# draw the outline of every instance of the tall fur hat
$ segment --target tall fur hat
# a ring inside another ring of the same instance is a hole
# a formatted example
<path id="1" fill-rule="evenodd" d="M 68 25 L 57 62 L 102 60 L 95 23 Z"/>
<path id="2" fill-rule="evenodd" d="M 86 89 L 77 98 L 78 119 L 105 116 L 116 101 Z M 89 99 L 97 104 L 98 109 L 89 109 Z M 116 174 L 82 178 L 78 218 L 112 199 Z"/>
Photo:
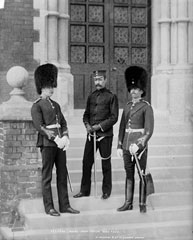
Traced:
<path id="1" fill-rule="evenodd" d="M 130 66 L 130 67 L 126 69 L 125 74 L 125 79 L 127 88 L 129 92 L 133 88 L 138 88 L 142 90 L 143 92 L 142 96 L 143 98 L 146 94 L 146 89 L 147 77 L 147 73 L 145 69 L 141 67 L 137 66 Z"/>
<path id="2" fill-rule="evenodd" d="M 52 64 L 48 63 L 43 65 L 42 65 L 36 68 L 35 73 L 34 72 L 35 83 L 38 95 L 39 94 L 41 94 L 41 92 L 42 88 L 49 87 L 53 87 L 53 88 L 57 87 L 57 80 L 58 70 L 56 66 Z"/>

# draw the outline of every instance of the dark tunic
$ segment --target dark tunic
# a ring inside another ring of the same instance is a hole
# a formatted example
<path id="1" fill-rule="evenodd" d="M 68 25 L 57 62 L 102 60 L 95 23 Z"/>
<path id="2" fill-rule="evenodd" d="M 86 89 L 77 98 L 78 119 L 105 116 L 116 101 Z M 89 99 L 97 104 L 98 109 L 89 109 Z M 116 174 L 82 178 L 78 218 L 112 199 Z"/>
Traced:
<path id="1" fill-rule="evenodd" d="M 58 133 L 57 129 L 50 129 L 55 132 L 55 136 L 59 134 L 62 136 L 67 135 L 68 135 L 67 127 L 67 123 L 61 111 L 61 109 L 58 103 L 50 99 L 45 99 L 39 98 L 39 99 L 35 101 L 32 107 L 31 112 L 32 118 L 34 125 L 38 132 L 38 134 L 37 147 L 48 146 L 56 146 L 56 143 L 52 140 L 55 138 L 53 138 L 49 140 L 47 136 L 43 130 L 42 131 L 42 127 L 46 128 L 46 126 L 58 123 L 60 124 L 60 133 Z"/>
<path id="2" fill-rule="evenodd" d="M 118 104 L 118 100 L 116 95 L 115 95 L 107 89 L 105 88 L 104 88 L 100 90 L 96 90 L 88 97 L 87 102 L 86 108 L 83 116 L 83 120 L 84 124 L 85 124 L 89 123 L 91 126 L 96 124 L 100 124 L 101 128 L 101 130 L 97 131 L 97 135 L 100 136 L 113 136 L 113 125 L 117 122 L 118 118 L 118 110 L 119 112 Z"/>
<path id="3" fill-rule="evenodd" d="M 118 148 L 121 148 L 125 150 L 128 150 L 130 145 L 135 142 L 140 148 L 142 148 L 146 146 L 148 141 L 152 135 L 154 127 L 154 121 L 153 110 L 151 106 L 148 102 L 142 100 L 134 104 L 132 102 L 128 102 L 125 108 L 124 109 L 121 120 L 119 129 L 118 144 Z M 144 131 L 142 132 L 129 132 L 129 129 L 144 129 Z M 127 133 L 126 129 L 128 129 Z"/>

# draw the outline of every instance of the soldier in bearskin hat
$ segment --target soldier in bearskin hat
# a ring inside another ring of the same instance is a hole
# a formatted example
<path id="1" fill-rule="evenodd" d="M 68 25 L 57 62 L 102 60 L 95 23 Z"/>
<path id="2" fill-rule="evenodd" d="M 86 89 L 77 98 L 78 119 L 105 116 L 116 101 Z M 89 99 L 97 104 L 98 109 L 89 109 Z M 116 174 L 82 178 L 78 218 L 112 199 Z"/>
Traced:
<path id="1" fill-rule="evenodd" d="M 90 194 L 91 188 L 91 172 L 94 161 L 94 146 L 95 142 L 94 131 L 96 134 L 96 151 L 98 148 L 101 156 L 103 177 L 102 186 L 102 199 L 106 199 L 110 197 L 112 188 L 111 156 L 112 143 L 113 137 L 113 125 L 117 122 L 119 109 L 118 106 L 118 100 L 116 95 L 106 88 L 107 81 L 106 74 L 106 70 L 100 70 L 98 71 L 94 71 L 92 75 L 96 89 L 95 91 L 88 96 L 86 107 L 85 111 L 83 115 L 83 120 L 85 127 L 87 131 L 87 138 L 84 151 L 82 171 L 82 178 L 81 183 L 80 192 L 73 197 L 77 198 L 91 195 Z"/>
<path id="2" fill-rule="evenodd" d="M 139 208 L 142 213 L 146 212 L 146 184 L 141 183 L 145 183 L 144 174 L 145 174 L 147 159 L 147 144 L 149 140 L 152 135 L 154 126 L 154 121 L 153 110 L 151 106 L 147 101 L 143 100 L 143 98 L 146 94 L 147 72 L 143 68 L 136 66 L 130 66 L 125 72 L 125 77 L 127 89 L 131 96 L 131 101 L 127 103 L 123 111 L 119 129 L 118 142 L 117 153 L 119 157 L 123 158 L 124 162 L 124 167 L 126 172 L 125 191 L 125 202 L 123 206 L 117 209 L 117 211 L 124 211 L 133 209 L 133 200 L 135 181 L 134 174 L 135 176 L 135 160 L 134 156 L 138 156 L 140 167 L 143 173 L 142 178 L 140 178 L 139 187 Z"/>
<path id="3" fill-rule="evenodd" d="M 60 214 L 54 207 L 51 187 L 52 173 L 54 163 L 56 167 L 58 197 L 59 207 L 59 211 L 62 213 L 71 213 L 75 214 L 80 212 L 73 209 L 70 205 L 68 196 L 67 183 L 67 179 L 68 173 L 66 163 L 66 150 L 69 145 L 69 139 L 68 132 L 67 123 L 61 111 L 59 104 L 51 99 L 54 92 L 54 90 L 57 86 L 57 80 L 58 70 L 56 66 L 52 64 L 48 63 L 38 67 L 35 71 L 34 75 L 37 92 L 40 96 L 33 104 L 31 111 L 32 118 L 34 125 L 38 132 L 37 147 L 39 147 L 41 152 L 42 158 L 42 187 L 43 201 L 46 213 L 52 216 L 60 216 Z"/>

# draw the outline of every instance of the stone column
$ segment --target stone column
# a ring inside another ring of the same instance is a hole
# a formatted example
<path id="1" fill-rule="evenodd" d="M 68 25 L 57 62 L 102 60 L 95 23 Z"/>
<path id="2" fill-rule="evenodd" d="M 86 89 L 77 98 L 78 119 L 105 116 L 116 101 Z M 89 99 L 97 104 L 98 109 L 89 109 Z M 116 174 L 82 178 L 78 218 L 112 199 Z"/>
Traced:
<path id="1" fill-rule="evenodd" d="M 61 67 L 66 68 L 69 70 L 68 59 L 68 23 L 69 19 L 68 10 L 68 1 L 66 0 L 59 0 L 59 11 L 58 28 L 58 32 L 59 50 L 59 62 Z"/>
<path id="2" fill-rule="evenodd" d="M 158 115 L 159 121 L 162 117 L 162 122 L 171 122 L 171 124 L 184 124 L 184 121 L 188 123 L 190 116 L 191 103 L 193 96 L 193 91 L 192 93 L 193 86 L 192 82 L 193 76 L 192 56 L 188 53 L 192 51 L 193 41 L 188 41 L 192 35 L 191 21 L 193 13 L 188 9 L 192 9 L 192 1 L 186 0 L 181 0 L 177 1 L 173 0 L 168 1 L 168 0 L 161 1 L 155 0 L 153 3 L 153 25 L 152 32 L 153 40 L 152 38 L 153 46 L 153 65 L 152 88 L 152 102 Z M 156 59 L 158 55 L 160 58 Z"/>
<path id="3" fill-rule="evenodd" d="M 48 7 L 47 26 L 47 34 L 48 40 L 47 38 L 48 46 L 48 62 L 52 62 L 53 63 L 58 64 L 58 15 L 59 15 L 58 11 L 58 7 L 57 0 L 48 0 Z"/>
<path id="4" fill-rule="evenodd" d="M 170 22 L 169 1 L 167 0 L 162 1 L 156 0 L 152 2 L 152 69 L 153 75 L 151 80 L 151 84 L 152 104 L 154 108 L 157 123 L 158 122 L 164 123 L 164 122 L 168 121 L 169 114 L 168 103 L 169 99 L 168 92 L 169 91 L 168 84 L 168 80 L 169 80 L 168 76 L 170 56 Z"/>
<path id="5" fill-rule="evenodd" d="M 160 25 L 160 37 L 161 35 L 160 50 L 161 62 L 160 64 L 165 66 L 169 64 L 170 62 L 170 26 L 171 22 L 170 15 L 170 8 L 169 1 L 167 0 L 162 0 L 161 3 L 161 17 L 159 21 L 158 21 Z"/>
<path id="6" fill-rule="evenodd" d="M 26 198 L 35 198 L 41 196 L 41 164 L 39 161 L 39 154 L 36 145 L 37 133 L 32 123 L 30 111 L 32 103 L 27 101 L 24 97 L 24 93 L 23 88 L 28 79 L 28 73 L 24 68 L 17 66 L 10 69 L 7 74 L 7 80 L 10 86 L 14 88 L 10 94 L 11 96 L 9 100 L 0 105 L 0 159 L 0 221 L 1 225 L 8 225 L 12 228 L 15 221 L 19 221 L 22 220 L 19 215 L 18 208 L 20 200 Z"/>
<path id="7" fill-rule="evenodd" d="M 173 20 L 177 19 L 178 9 L 178 7 L 176 3 L 176 0 L 171 0 L 171 6 L 172 4 L 171 13 L 171 20 L 172 18 L 171 27 L 171 44 L 172 42 L 171 47 L 171 64 L 175 64 L 177 63 L 178 51 L 178 32 L 177 25 L 176 21 Z"/>
<path id="8" fill-rule="evenodd" d="M 187 0 L 179 1 L 178 2 L 178 18 L 176 19 L 178 26 L 178 64 L 182 65 L 186 65 L 187 64 L 188 56 L 187 52 L 188 50 L 188 23 L 190 20 L 187 15 L 188 13 L 188 5 Z"/>
<path id="9" fill-rule="evenodd" d="M 58 61 L 60 72 L 59 70 L 58 83 L 58 87 L 56 91 L 55 97 L 60 103 L 61 104 L 61 108 L 66 117 L 71 115 L 73 114 L 74 102 L 73 80 L 73 76 L 70 72 L 70 67 L 68 63 L 68 30 L 69 32 L 68 25 L 69 18 L 68 9 L 68 0 L 58 0 L 58 9 L 59 13 L 58 18 Z"/>
<path id="10" fill-rule="evenodd" d="M 33 0 L 35 8 L 40 9 L 40 17 L 34 17 L 34 28 L 39 30 L 40 36 L 40 42 L 34 44 L 34 58 L 38 60 L 42 65 L 46 62 L 50 62 L 54 64 L 59 68 L 58 81 L 58 86 L 53 96 L 54 99 L 60 103 L 63 112 L 65 116 L 72 115 L 73 113 L 74 104 L 73 77 L 70 71 L 70 68 L 68 60 L 68 24 L 69 18 L 68 7 L 68 0 Z"/>
<path id="11" fill-rule="evenodd" d="M 193 70 L 192 72 L 193 67 L 191 63 L 188 58 L 188 52 L 191 51 L 193 45 L 193 41 L 191 41 L 191 45 L 188 45 L 188 40 L 190 33 L 193 30 L 188 31 L 188 27 L 190 23 L 193 14 L 188 11 L 188 8 L 191 8 L 192 3 L 187 0 L 178 0 L 176 7 L 177 11 L 176 18 L 172 19 L 173 23 L 173 27 L 176 27 L 177 31 L 176 37 L 177 39 L 177 51 L 176 58 L 171 77 L 170 76 L 169 88 L 173 91 L 170 91 L 170 102 L 169 100 L 171 119 L 174 121 L 178 121 L 182 122 L 190 119 L 189 113 L 190 115 L 189 109 L 193 108 L 191 105 L 192 99 L 192 92 L 193 84 L 192 86 Z M 175 100 L 177 95 L 178 101 Z"/>

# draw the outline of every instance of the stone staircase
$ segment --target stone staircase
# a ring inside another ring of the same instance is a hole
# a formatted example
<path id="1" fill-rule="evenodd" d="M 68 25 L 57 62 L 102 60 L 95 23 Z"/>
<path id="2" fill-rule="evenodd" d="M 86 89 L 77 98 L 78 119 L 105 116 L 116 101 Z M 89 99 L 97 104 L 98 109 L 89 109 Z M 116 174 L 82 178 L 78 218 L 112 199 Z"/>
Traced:
<path id="1" fill-rule="evenodd" d="M 82 160 L 85 138 L 85 131 L 80 115 L 68 120 L 71 139 L 71 146 L 67 152 L 68 162 L 68 167 L 73 187 L 73 193 L 69 192 L 70 202 L 72 207 L 81 211 L 79 215 L 63 214 L 58 218 L 46 215 L 43 208 L 42 199 L 22 200 L 19 210 L 24 219 L 24 229 L 2 227 L 1 230 L 2 239 L 27 240 L 62 240 L 83 239 L 87 240 L 100 239 L 130 239 L 163 240 L 193 240 L 192 230 L 193 226 L 192 189 L 192 182 L 193 169 L 192 165 L 193 149 L 193 134 L 184 126 L 174 126 L 159 124 L 155 126 L 154 134 L 149 144 L 149 152 L 148 165 L 154 179 L 155 189 L 156 193 L 148 197 L 147 206 L 148 210 L 146 214 L 140 214 L 138 206 L 138 186 L 139 180 L 136 171 L 136 179 L 134 203 L 134 211 L 118 212 L 115 210 L 122 205 L 124 201 L 124 189 L 125 173 L 123 167 L 123 161 L 116 156 L 117 133 L 119 124 L 117 123 L 115 127 L 115 134 L 112 153 L 113 185 L 112 194 L 110 198 L 106 200 L 101 200 L 101 182 L 102 178 L 100 156 L 97 155 L 97 196 L 94 195 L 94 186 L 92 185 L 91 197 L 84 197 L 80 199 L 75 199 L 71 197 L 79 191 L 81 178 Z M 53 176 L 53 193 L 55 201 L 55 207 L 58 208 L 56 193 L 55 176 Z"/>

